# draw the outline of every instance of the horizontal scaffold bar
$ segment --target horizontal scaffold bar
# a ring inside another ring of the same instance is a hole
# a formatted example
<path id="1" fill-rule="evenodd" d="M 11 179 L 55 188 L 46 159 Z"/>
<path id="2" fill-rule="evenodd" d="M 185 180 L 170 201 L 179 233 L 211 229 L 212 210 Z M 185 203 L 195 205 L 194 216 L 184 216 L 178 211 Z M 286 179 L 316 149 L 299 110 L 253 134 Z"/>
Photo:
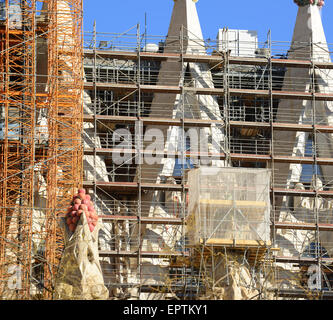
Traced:
<path id="1" fill-rule="evenodd" d="M 105 115 L 86 115 L 84 117 L 84 121 L 91 123 L 95 120 L 105 124 L 112 123 L 119 123 L 134 124 L 138 121 L 141 121 L 145 125 L 158 125 L 175 126 L 196 127 L 208 127 L 215 124 L 218 125 L 224 125 L 224 121 L 217 120 L 195 119 L 166 118 L 146 117 L 117 116 Z M 292 131 L 311 132 L 314 130 L 324 133 L 333 133 L 333 126 L 325 125 L 298 124 L 296 123 L 276 123 L 272 123 L 272 128 L 278 131 Z M 229 121 L 230 127 L 239 128 L 243 128 L 270 129 L 271 124 L 267 122 L 257 122 L 235 121 Z"/>
<path id="2" fill-rule="evenodd" d="M 313 230 L 313 231 L 317 230 L 317 225 L 313 223 L 300 223 L 280 222 L 275 222 L 274 225 L 276 229 L 281 229 L 300 230 Z M 321 222 L 318 226 L 319 231 L 333 231 L 333 224 L 322 224 Z"/>
<path id="3" fill-rule="evenodd" d="M 295 91 L 279 91 L 275 90 L 271 91 L 267 90 L 239 89 L 231 88 L 228 91 L 231 96 L 238 96 L 247 98 L 256 97 L 268 98 L 271 96 L 275 99 L 305 100 L 328 101 L 333 101 L 333 93 L 314 93 Z M 140 85 L 140 89 L 142 93 L 157 93 L 176 94 L 180 94 L 184 91 L 197 95 L 208 95 L 221 96 L 225 95 L 225 90 L 221 88 L 204 88 L 186 87 L 162 85 Z M 98 90 L 107 90 L 121 92 L 132 92 L 138 90 L 139 85 L 135 83 L 99 83 L 85 82 L 84 87 L 85 90 L 94 90 L 95 87 Z"/>
<path id="4" fill-rule="evenodd" d="M 148 258 L 162 258 L 171 257 L 182 256 L 186 256 L 189 254 L 186 252 L 177 251 L 171 252 L 155 251 L 140 251 L 140 254 L 139 251 L 123 251 L 111 250 L 105 251 L 107 250 L 102 250 L 100 251 L 99 252 L 99 256 L 102 257 L 118 256 L 129 257 L 138 257 L 139 254 L 141 256 L 139 257 Z"/>
<path id="5" fill-rule="evenodd" d="M 123 193 L 133 193 L 131 192 L 136 191 L 140 188 L 147 190 L 160 190 L 181 191 L 183 186 L 176 184 L 165 184 L 147 183 L 143 183 L 139 184 L 138 182 L 111 182 L 97 181 L 95 184 L 98 188 L 105 190 L 112 191 L 117 191 Z M 94 187 L 94 182 L 92 181 L 83 181 L 83 187 L 88 189 Z M 188 189 L 188 185 L 183 188 Z"/>
<path id="6" fill-rule="evenodd" d="M 276 294 L 280 297 L 291 298 L 303 298 L 307 299 L 310 297 L 317 297 L 323 299 L 327 299 L 332 300 L 333 298 L 333 291 L 316 291 L 297 289 L 292 290 L 284 289 L 279 289 L 281 290 L 276 290 Z"/>
<path id="7" fill-rule="evenodd" d="M 128 216 L 107 215 L 100 216 L 102 215 L 99 215 L 99 219 L 100 218 L 105 222 L 127 221 L 131 221 L 138 222 L 145 224 L 153 224 L 176 225 L 180 225 L 184 224 L 184 220 L 179 218 L 160 218 L 148 217 Z"/>
<path id="8" fill-rule="evenodd" d="M 161 61 L 170 60 L 181 61 L 181 58 L 184 62 L 207 63 L 214 65 L 224 64 L 225 59 L 223 54 L 203 55 L 197 55 L 173 53 L 163 53 L 141 52 L 138 55 L 138 52 L 124 51 L 98 50 L 90 50 L 84 50 L 85 57 L 93 58 L 95 55 L 101 58 L 136 61 L 139 56 L 141 60 L 152 60 Z M 321 69 L 333 69 L 333 63 L 327 62 L 312 62 L 309 60 L 303 60 L 281 59 L 272 58 L 270 63 L 274 66 L 300 68 L 311 68 L 314 66 Z M 265 58 L 246 57 L 228 56 L 228 64 L 243 65 L 259 65 L 264 66 L 269 63 L 269 59 Z"/>
<path id="9" fill-rule="evenodd" d="M 286 163 L 307 164 L 328 165 L 333 165 L 333 158 L 319 158 L 307 157 L 285 156 L 274 156 L 262 154 L 263 155 L 253 154 L 246 154 L 230 153 L 230 159 L 234 161 L 259 162 L 270 162 L 274 160 L 275 163 Z M 124 154 L 134 156 L 140 153 L 141 155 L 146 156 L 152 156 L 162 158 L 181 158 L 183 157 L 180 152 L 162 151 L 154 151 L 153 155 L 151 151 L 131 149 L 107 148 L 84 148 L 84 155 L 103 155 L 112 158 L 112 154 Z M 224 153 L 191 152 L 188 151 L 183 154 L 187 158 L 203 159 L 208 157 L 213 160 L 226 160 L 226 154 Z"/>
<path id="10" fill-rule="evenodd" d="M 131 192 L 136 191 L 140 188 L 146 190 L 160 190 L 181 191 L 183 188 L 183 186 L 179 184 L 146 183 L 130 182 L 114 182 L 96 181 L 94 184 L 94 181 L 83 181 L 83 187 L 90 189 L 95 187 L 102 189 L 113 191 L 117 191 L 123 193 L 133 193 Z M 277 196 L 291 196 L 314 197 L 316 196 L 324 198 L 333 198 L 333 190 L 318 190 L 316 191 L 311 189 L 307 190 L 295 189 L 291 189 L 277 188 L 275 187 L 270 190 Z M 185 191 L 188 190 L 189 186 L 184 184 Z"/>
<path id="11" fill-rule="evenodd" d="M 305 264 L 312 264 L 318 261 L 318 259 L 314 257 L 303 257 L 301 256 L 297 257 L 293 256 L 276 256 L 275 259 L 277 263 L 286 263 Z M 333 263 L 333 259 L 331 258 L 320 258 L 321 262 L 324 264 L 331 264 Z"/>
<path id="12" fill-rule="evenodd" d="M 94 120 L 105 123 L 105 124 L 110 123 L 119 123 L 134 124 L 138 121 L 142 121 L 143 125 L 158 125 L 175 126 L 196 127 L 209 127 L 214 124 L 224 125 L 224 121 L 215 120 L 193 119 L 179 119 L 165 118 L 143 117 L 136 117 L 118 116 L 96 115 L 97 116 L 91 115 L 84 115 L 84 122 L 94 122 Z M 333 126 L 332 129 L 333 132 Z"/>
<path id="13" fill-rule="evenodd" d="M 316 191 L 312 189 L 307 190 L 293 189 L 276 188 L 272 188 L 272 192 L 273 191 L 275 195 L 284 196 L 292 196 L 311 197 L 315 197 L 317 196 L 323 198 L 332 198 L 333 196 L 333 190 L 318 190 Z"/>

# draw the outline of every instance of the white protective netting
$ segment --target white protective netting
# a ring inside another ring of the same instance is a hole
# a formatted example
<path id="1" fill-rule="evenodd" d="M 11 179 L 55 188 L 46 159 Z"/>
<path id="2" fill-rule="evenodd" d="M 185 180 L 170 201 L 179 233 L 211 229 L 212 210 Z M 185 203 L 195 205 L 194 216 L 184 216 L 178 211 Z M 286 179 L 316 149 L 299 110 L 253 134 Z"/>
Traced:
<path id="1" fill-rule="evenodd" d="M 189 194 L 189 200 L 187 230 L 190 244 L 195 245 L 202 243 L 202 241 L 211 240 L 222 243 L 229 240 L 251 240 L 268 242 L 270 238 L 270 170 L 266 169 L 230 168 L 222 168 L 202 167 L 190 171 L 188 176 Z"/>

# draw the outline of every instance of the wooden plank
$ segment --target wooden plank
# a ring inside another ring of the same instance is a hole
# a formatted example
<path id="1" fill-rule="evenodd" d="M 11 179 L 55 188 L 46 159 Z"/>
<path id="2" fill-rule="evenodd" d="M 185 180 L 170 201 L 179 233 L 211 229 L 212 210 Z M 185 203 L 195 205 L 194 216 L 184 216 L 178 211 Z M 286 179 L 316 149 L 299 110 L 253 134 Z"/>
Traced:
<path id="1" fill-rule="evenodd" d="M 304 257 L 298 256 L 276 256 L 275 258 L 276 262 L 283 263 L 296 263 L 294 264 L 303 263 L 316 263 L 318 259 L 316 258 Z M 331 258 L 321 258 L 321 261 L 324 263 L 333 263 L 333 259 Z"/>
<path id="2" fill-rule="evenodd" d="M 316 224 L 312 223 L 300 223 L 282 222 L 275 222 L 275 228 L 280 229 L 284 229 L 289 230 L 287 229 L 296 230 L 316 230 L 318 226 L 319 231 L 333 231 L 333 224 L 324 224 L 320 223 L 317 227 Z"/>
<path id="3" fill-rule="evenodd" d="M 251 201 L 235 200 L 237 201 L 229 200 L 225 200 L 205 199 L 200 199 L 200 203 L 203 204 L 209 204 L 223 206 L 227 206 L 229 207 L 234 205 L 234 204 L 238 207 L 266 207 L 268 206 L 267 202 L 261 201 Z"/>
<path id="4" fill-rule="evenodd" d="M 327 198 L 333 197 L 333 190 L 324 191 L 320 190 L 316 192 L 316 191 L 312 189 L 308 190 L 293 189 L 289 189 L 277 188 L 273 187 L 272 189 L 272 193 L 273 191 L 275 195 L 281 195 L 296 196 L 311 197 L 315 197 L 317 193 L 320 197 Z"/>
<path id="5" fill-rule="evenodd" d="M 213 238 L 206 240 L 205 244 L 208 245 L 223 245 L 235 247 L 240 247 L 244 248 L 249 247 L 256 247 L 261 246 L 259 247 L 271 246 L 271 241 L 253 240 L 244 240 L 226 239 L 216 238 Z M 200 243 L 202 244 L 204 243 L 203 239 L 200 239 Z"/>

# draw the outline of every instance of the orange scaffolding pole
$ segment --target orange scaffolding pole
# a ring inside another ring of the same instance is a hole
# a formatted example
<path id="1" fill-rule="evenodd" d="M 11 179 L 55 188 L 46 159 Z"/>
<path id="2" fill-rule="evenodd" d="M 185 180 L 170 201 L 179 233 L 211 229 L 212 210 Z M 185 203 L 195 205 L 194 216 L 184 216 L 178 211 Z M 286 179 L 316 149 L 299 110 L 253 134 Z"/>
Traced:
<path id="1" fill-rule="evenodd" d="M 5 0 L 6 20 L 0 22 L 0 110 L 4 116 L 0 140 L 0 299 L 28 299 L 35 298 L 52 299 L 54 281 L 63 246 L 62 234 L 59 227 L 59 215 L 64 213 L 74 192 L 82 185 L 82 149 L 81 134 L 83 123 L 83 113 L 82 98 L 83 89 L 82 8 L 82 0 Z M 44 143 L 39 142 L 38 130 L 42 127 L 38 121 L 42 112 L 48 120 L 43 129 L 47 132 Z M 45 192 L 45 205 L 38 209 L 33 200 L 42 192 Z M 19 23 L 13 26 L 12 5 L 20 9 Z M 44 57 L 36 50 L 42 45 L 46 48 Z M 33 275 L 39 270 L 38 286 Z M 45 71 L 42 75 L 37 73 L 44 67 Z M 45 181 L 45 185 L 37 180 L 41 177 Z M 36 246 L 41 254 L 36 255 Z M 13 279 L 17 272 L 16 285 Z"/>
<path id="2" fill-rule="evenodd" d="M 30 294 L 29 280 L 31 268 L 32 210 L 33 205 L 34 155 L 35 151 L 34 144 L 35 108 L 35 75 L 36 71 L 35 58 L 36 49 L 34 36 L 36 27 L 35 12 L 35 1 L 5 0 L 6 14 L 5 20 L 0 24 L 0 43 L 1 85 L 2 97 L 5 101 L 2 105 L 4 112 L 4 124 L 2 132 L 1 148 L 0 183 L 1 196 L 0 253 L 0 266 L 1 292 L 4 298 L 28 298 Z M 20 274 L 20 282 L 11 292 L 8 283 L 12 276 L 13 269 Z M 19 22 L 13 20 L 10 6 L 20 7 L 21 12 Z"/>
<path id="3" fill-rule="evenodd" d="M 60 1 L 50 0 L 49 5 L 48 65 L 49 75 L 49 112 L 48 117 L 49 141 L 48 158 L 52 159 L 48 165 L 47 183 L 48 203 L 47 207 L 52 209 L 48 212 L 47 223 L 47 232 L 45 253 L 48 265 L 45 269 L 45 279 L 44 286 L 49 289 L 45 293 L 47 298 L 51 298 L 50 289 L 54 280 L 54 276 L 61 256 L 62 245 L 61 234 L 57 221 L 57 217 L 65 212 L 75 191 L 82 185 L 82 153 L 81 134 L 83 123 L 83 107 L 82 103 L 83 81 L 82 16 L 82 0 L 74 0 Z"/>

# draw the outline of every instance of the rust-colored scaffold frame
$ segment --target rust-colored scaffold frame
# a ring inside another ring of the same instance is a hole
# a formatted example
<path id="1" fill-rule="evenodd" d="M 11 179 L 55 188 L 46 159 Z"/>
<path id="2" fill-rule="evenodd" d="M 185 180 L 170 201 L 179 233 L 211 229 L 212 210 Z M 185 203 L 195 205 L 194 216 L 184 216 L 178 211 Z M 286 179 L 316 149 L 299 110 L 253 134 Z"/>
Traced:
<path id="1" fill-rule="evenodd" d="M 1 104 L 4 110 L 4 119 L 3 138 L 1 142 L 0 189 L 1 200 L 0 249 L 0 269 L 1 289 L 7 286 L 7 280 L 11 276 L 12 265 L 20 271 L 21 284 L 15 289 L 21 289 L 15 291 L 16 298 L 23 298 L 29 296 L 29 281 L 31 264 L 32 210 L 33 205 L 34 155 L 35 95 L 35 76 L 36 71 L 35 56 L 36 51 L 34 35 L 36 30 L 35 1 L 13 1 L 5 0 L 6 9 L 11 5 L 21 5 L 22 15 L 21 28 L 17 29 L 12 24 L 9 10 L 6 10 L 5 20 L 0 27 L 1 41 L 0 39 L 1 79 Z"/>
<path id="2" fill-rule="evenodd" d="M 83 79 L 82 55 L 82 0 L 72 0 L 60 1 L 51 0 L 48 9 L 49 14 L 48 61 L 49 79 L 48 84 L 49 92 L 49 112 L 48 117 L 49 139 L 48 159 L 51 159 L 47 176 L 48 203 L 47 207 L 51 208 L 46 219 L 47 229 L 45 253 L 48 258 L 45 268 L 45 294 L 46 298 L 52 298 L 52 286 L 61 254 L 62 244 L 61 233 L 58 222 L 59 215 L 65 212 L 76 189 L 80 187 L 82 182 L 82 156 L 81 135 L 83 119 L 82 99 Z"/>
<path id="3" fill-rule="evenodd" d="M 6 18 L 0 25 L 1 95 L 0 102 L 3 110 L 4 120 L 3 137 L 0 141 L 1 150 L 0 179 L 1 209 L 0 218 L 0 299 L 29 299 L 38 292 L 32 289 L 33 249 L 33 242 L 36 238 L 42 247 L 42 279 L 39 279 L 42 288 L 38 295 L 39 298 L 52 299 L 52 290 L 63 243 L 59 225 L 59 215 L 65 211 L 74 192 L 82 183 L 82 157 L 81 134 L 83 117 L 82 110 L 83 69 L 82 64 L 82 0 L 33 0 L 21 1 L 5 0 Z M 46 54 L 43 59 L 47 59 L 46 88 L 44 92 L 39 92 L 37 88 L 38 70 L 38 55 L 37 48 L 38 38 L 47 43 Z M 36 170 L 46 180 L 46 205 L 43 209 L 42 219 L 34 217 L 34 195 L 38 194 L 41 186 L 36 183 Z M 47 118 L 47 141 L 42 145 L 38 143 L 37 121 L 42 109 Z M 14 3 L 22 9 L 22 27 L 12 28 L 8 8 Z M 13 282 L 13 266 L 18 267 L 19 281 L 14 290 L 7 290 L 9 281 Z M 32 224 L 39 224 L 36 229 Z"/>

